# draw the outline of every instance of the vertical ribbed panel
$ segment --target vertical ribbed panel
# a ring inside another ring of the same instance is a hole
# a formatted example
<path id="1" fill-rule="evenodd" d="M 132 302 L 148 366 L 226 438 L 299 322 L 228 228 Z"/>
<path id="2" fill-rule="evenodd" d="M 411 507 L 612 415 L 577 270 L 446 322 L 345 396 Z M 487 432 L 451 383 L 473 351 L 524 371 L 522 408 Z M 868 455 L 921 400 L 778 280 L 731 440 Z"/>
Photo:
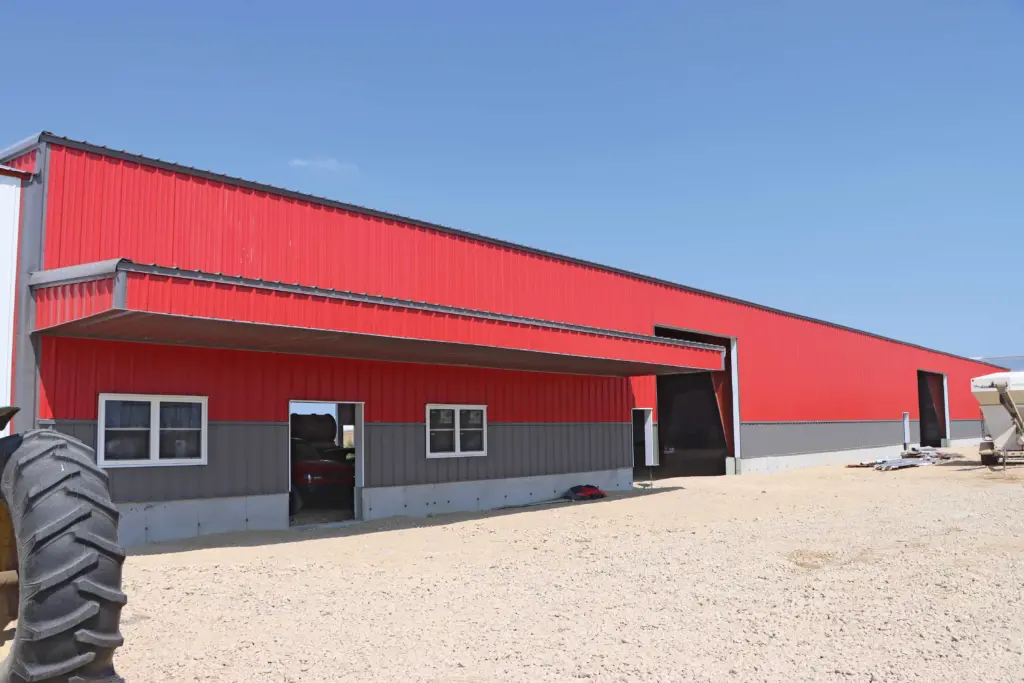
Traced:
<path id="1" fill-rule="evenodd" d="M 481 457 L 427 459 L 425 424 L 369 424 L 366 428 L 366 486 L 400 486 L 449 482 L 508 478 L 614 469 L 632 467 L 631 425 L 620 423 L 543 423 L 529 424 L 491 423 L 488 428 L 487 456 Z"/>
<path id="2" fill-rule="evenodd" d="M 969 386 L 969 378 L 992 371 L 988 366 L 806 320 L 585 265 L 413 225 L 224 184 L 109 157 L 52 146 L 44 264 L 48 269 L 123 256 L 136 261 L 381 295 L 650 334 L 656 324 L 739 338 L 741 411 L 743 421 L 898 419 L 904 410 L 917 414 L 917 369 L 948 373 L 951 418 L 969 419 L 978 413 Z"/>
<path id="3" fill-rule="evenodd" d="M 271 494 L 288 492 L 288 425 L 273 423 L 234 423 L 210 422 L 208 439 L 209 457 L 207 466 L 186 466 L 115 468 L 108 469 L 112 499 L 116 502 L 148 502 Z M 97 426 L 95 421 L 57 420 L 54 426 L 56 430 L 74 437 L 95 449 Z"/>
<path id="4" fill-rule="evenodd" d="M 34 173 L 36 169 L 37 151 L 33 149 L 32 151 L 10 160 L 1 162 L 3 165 L 23 171 Z"/>
<path id="5" fill-rule="evenodd" d="M 451 312 L 425 311 L 409 305 L 387 305 L 278 291 L 273 289 L 212 283 L 208 281 L 135 273 L 129 273 L 127 279 L 127 307 L 134 310 L 194 317 L 313 329 L 318 329 L 540 352 L 552 354 L 639 362 L 681 368 L 722 369 L 722 354 L 717 350 L 674 345 L 658 339 L 630 339 L 599 332 L 558 329 L 538 324 L 491 319 Z"/>
<path id="6" fill-rule="evenodd" d="M 114 277 L 54 286 L 37 289 L 34 294 L 36 302 L 36 318 L 35 329 L 40 330 L 109 310 L 113 307 Z"/>
<path id="7" fill-rule="evenodd" d="M 99 393 L 127 393 L 201 395 L 209 397 L 210 420 L 287 422 L 289 400 L 357 401 L 366 403 L 366 422 L 422 422 L 427 403 L 486 404 L 490 422 L 622 422 L 630 419 L 627 379 L 384 362 L 79 339 L 42 337 L 41 418 L 96 420 Z"/>

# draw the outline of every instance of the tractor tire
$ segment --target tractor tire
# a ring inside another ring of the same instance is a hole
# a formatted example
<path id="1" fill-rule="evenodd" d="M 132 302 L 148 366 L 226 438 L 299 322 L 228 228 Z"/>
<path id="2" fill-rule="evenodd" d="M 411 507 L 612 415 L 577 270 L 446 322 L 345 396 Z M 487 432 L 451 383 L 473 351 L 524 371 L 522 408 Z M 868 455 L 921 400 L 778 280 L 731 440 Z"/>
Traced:
<path id="1" fill-rule="evenodd" d="M 0 492 L 9 509 L 18 548 L 18 622 L 10 651 L 0 670 L 0 683 L 124 683 L 114 670 L 113 654 L 124 641 L 119 631 L 120 612 L 127 599 L 121 589 L 122 569 L 125 553 L 117 541 L 119 512 L 110 499 L 107 474 L 96 466 L 94 451 L 78 440 L 53 430 L 35 430 L 23 434 L 21 444 L 5 465 L 0 482 Z"/>

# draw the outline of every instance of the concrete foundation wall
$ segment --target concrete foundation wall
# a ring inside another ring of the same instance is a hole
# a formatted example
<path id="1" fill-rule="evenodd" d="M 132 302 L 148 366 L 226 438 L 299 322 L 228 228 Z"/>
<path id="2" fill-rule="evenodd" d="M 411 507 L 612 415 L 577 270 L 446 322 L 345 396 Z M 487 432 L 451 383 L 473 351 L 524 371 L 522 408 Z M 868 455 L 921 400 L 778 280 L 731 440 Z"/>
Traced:
<path id="1" fill-rule="evenodd" d="M 739 474 L 769 474 L 799 468 L 832 465 L 844 465 L 858 462 L 898 457 L 903 450 L 901 445 L 870 448 L 776 456 L 767 456 L 736 461 Z M 978 438 L 953 439 L 949 444 L 955 447 L 976 445 L 982 440 Z"/>
<path id="2" fill-rule="evenodd" d="M 134 547 L 146 544 L 176 540 L 218 533 L 264 530 L 281 530 L 289 528 L 288 494 L 269 495 L 163 502 L 123 503 L 118 505 L 121 515 L 119 530 L 119 541 L 125 547 Z"/>
<path id="3" fill-rule="evenodd" d="M 632 489 L 632 467 L 608 470 L 515 478 L 386 487 L 365 489 L 361 490 L 361 509 L 364 519 L 368 520 L 400 515 L 418 517 L 456 512 L 471 512 L 546 501 L 558 498 L 571 487 L 580 484 L 593 484 L 608 492 Z"/>

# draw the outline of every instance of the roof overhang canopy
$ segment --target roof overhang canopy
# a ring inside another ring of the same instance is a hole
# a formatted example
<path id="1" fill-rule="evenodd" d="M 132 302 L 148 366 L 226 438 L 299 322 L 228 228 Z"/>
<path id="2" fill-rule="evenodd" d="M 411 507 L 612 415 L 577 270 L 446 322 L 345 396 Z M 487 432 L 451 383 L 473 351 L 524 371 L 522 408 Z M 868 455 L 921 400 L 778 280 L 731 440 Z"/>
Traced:
<path id="1" fill-rule="evenodd" d="M 724 347 L 369 295 L 142 264 L 119 259 L 34 273 L 29 282 L 36 296 L 36 332 L 43 334 L 286 353 L 595 375 L 632 376 L 723 370 Z"/>

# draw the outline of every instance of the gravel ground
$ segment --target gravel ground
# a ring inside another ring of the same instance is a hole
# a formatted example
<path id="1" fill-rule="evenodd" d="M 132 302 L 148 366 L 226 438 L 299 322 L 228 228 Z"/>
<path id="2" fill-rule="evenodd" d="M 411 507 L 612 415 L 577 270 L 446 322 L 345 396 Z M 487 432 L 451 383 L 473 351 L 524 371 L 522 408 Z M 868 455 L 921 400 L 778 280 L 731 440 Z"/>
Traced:
<path id="1" fill-rule="evenodd" d="M 926 681 L 1024 681 L 1024 619 L 1020 581 L 1024 559 L 1024 471 L 997 472 L 961 463 L 895 472 L 825 468 L 773 475 L 669 480 L 650 491 L 593 503 L 569 504 L 494 514 L 368 524 L 341 530 L 207 538 L 199 544 L 160 547 L 129 557 L 125 573 L 130 602 L 123 614 L 125 642 L 116 662 L 128 682 L 385 681 L 468 683 L 503 681 Z"/>

